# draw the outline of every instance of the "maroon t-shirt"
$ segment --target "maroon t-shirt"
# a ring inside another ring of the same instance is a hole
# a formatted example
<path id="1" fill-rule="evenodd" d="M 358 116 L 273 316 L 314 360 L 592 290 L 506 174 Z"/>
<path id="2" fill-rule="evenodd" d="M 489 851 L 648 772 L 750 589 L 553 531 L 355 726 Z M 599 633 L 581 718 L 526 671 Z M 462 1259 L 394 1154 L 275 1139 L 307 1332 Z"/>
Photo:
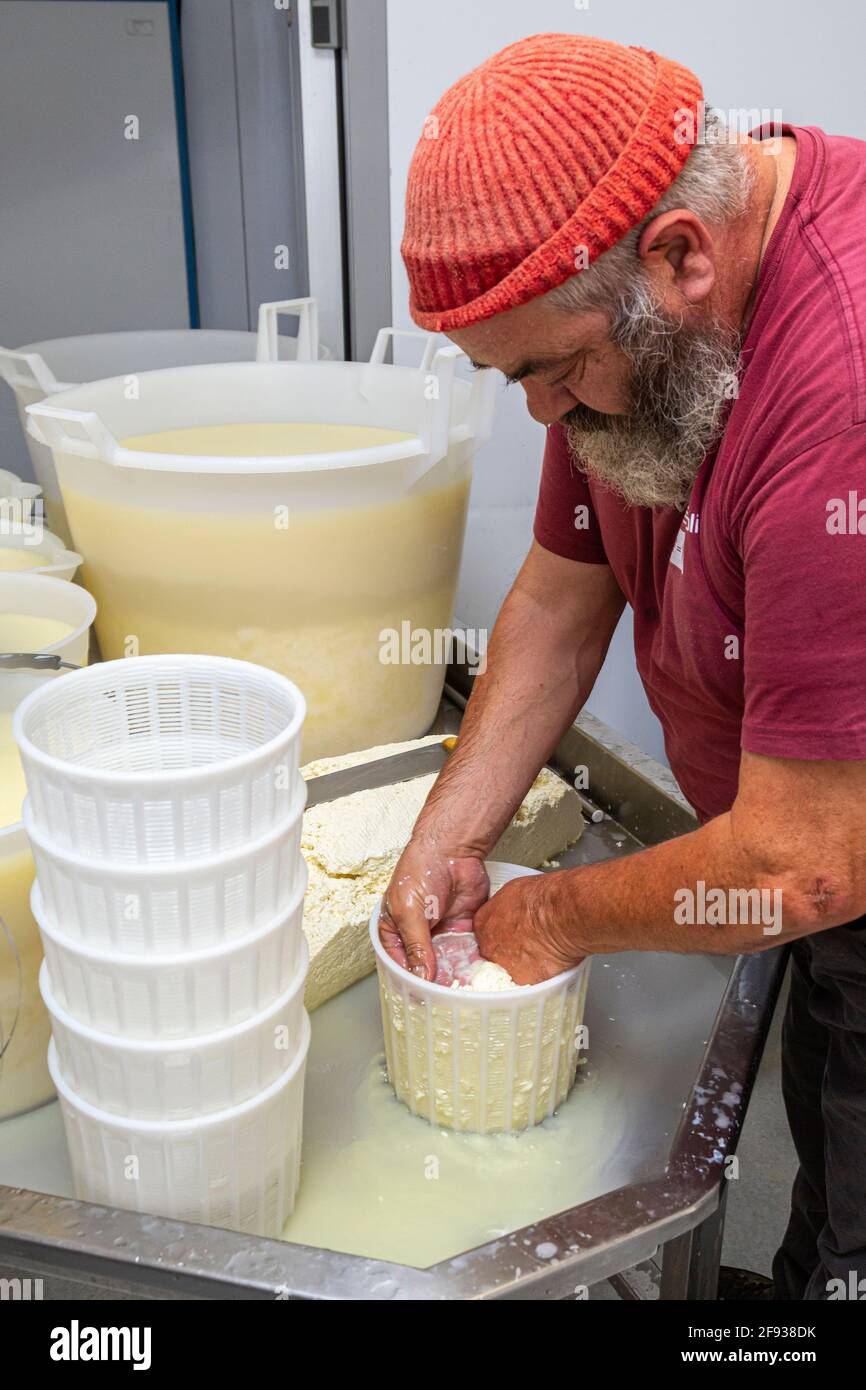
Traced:
<path id="1" fill-rule="evenodd" d="M 549 428 L 534 533 L 540 545 L 564 557 L 609 565 L 634 612 L 636 661 L 650 704 L 663 725 L 667 755 L 685 794 L 703 820 L 728 810 L 736 796 L 740 750 L 792 759 L 866 759 L 866 215 L 866 142 L 828 136 L 814 128 L 785 128 L 798 142 L 791 188 L 764 257 L 737 390 L 720 444 L 704 461 L 686 511 L 632 507 L 575 468 L 560 425 Z"/>

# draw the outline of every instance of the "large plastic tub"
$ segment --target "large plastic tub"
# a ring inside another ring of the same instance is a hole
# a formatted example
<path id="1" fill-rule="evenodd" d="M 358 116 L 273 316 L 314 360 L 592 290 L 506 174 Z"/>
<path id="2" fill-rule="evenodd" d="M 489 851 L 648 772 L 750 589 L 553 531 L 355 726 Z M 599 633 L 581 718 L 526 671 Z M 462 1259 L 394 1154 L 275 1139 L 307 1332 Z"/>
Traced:
<path id="1" fill-rule="evenodd" d="M 278 355 L 280 360 L 332 356 L 328 349 L 318 344 L 314 301 L 306 299 L 260 305 L 258 333 L 209 329 L 130 331 L 76 336 L 33 343 L 14 350 L 0 348 L 0 375 L 13 391 L 35 474 L 44 493 L 50 526 L 68 543 L 69 534 L 51 452 L 26 431 L 26 407 L 85 383 L 118 375 L 128 376 L 149 370 L 199 364 L 256 360 L 258 353 Z M 276 336 L 277 313 L 299 314 L 299 337 Z"/>
<path id="2" fill-rule="evenodd" d="M 454 378 L 459 350 L 428 337 L 419 368 L 394 367 L 383 363 L 390 330 L 382 330 L 370 364 L 329 362 L 229 364 L 146 373 L 138 377 L 138 399 L 128 399 L 123 377 L 92 383 L 28 408 L 29 428 L 53 453 L 76 548 L 85 556 L 83 579 L 99 603 L 97 629 L 104 658 L 167 652 L 198 652 L 246 659 L 284 673 L 300 687 L 309 706 L 302 750 L 306 760 L 418 736 L 430 726 L 441 693 L 465 524 L 473 456 L 492 424 L 492 373 L 479 373 L 471 383 Z M 337 427 L 353 448 L 278 455 L 162 453 L 121 443 L 143 435 L 198 428 L 264 425 Z"/>

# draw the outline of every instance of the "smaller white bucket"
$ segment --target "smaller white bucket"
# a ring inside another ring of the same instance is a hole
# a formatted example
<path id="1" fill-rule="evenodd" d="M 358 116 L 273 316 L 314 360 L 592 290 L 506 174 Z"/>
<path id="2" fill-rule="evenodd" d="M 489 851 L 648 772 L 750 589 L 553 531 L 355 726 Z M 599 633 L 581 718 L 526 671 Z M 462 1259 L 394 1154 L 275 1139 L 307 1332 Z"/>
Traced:
<path id="1" fill-rule="evenodd" d="M 28 533 L 29 528 L 19 525 L 7 533 L 0 526 L 0 574 L 14 574 L 43 575 L 66 581 L 71 581 L 82 562 L 82 557 L 77 553 L 67 550 L 62 540 L 43 528 L 35 538 Z M 14 563 L 20 558 L 27 564 Z"/>
<path id="2" fill-rule="evenodd" d="M 31 502 L 39 496 L 42 490 L 40 485 L 25 482 L 17 475 L 9 471 L 0 469 L 0 502 Z M 22 509 L 26 515 L 32 515 L 36 509 L 31 507 Z"/>
<path id="3" fill-rule="evenodd" d="M 96 614 L 96 602 L 85 589 L 54 577 L 31 574 L 0 574 L 0 627 L 4 617 L 35 619 L 34 631 L 38 630 L 39 620 L 48 619 L 68 625 L 68 633 L 56 641 L 15 644 L 17 650 L 32 654 L 47 653 L 55 655 L 74 666 L 84 667 L 88 659 L 90 629 Z M 9 646 L 0 646 L 0 651 L 11 651 Z"/>

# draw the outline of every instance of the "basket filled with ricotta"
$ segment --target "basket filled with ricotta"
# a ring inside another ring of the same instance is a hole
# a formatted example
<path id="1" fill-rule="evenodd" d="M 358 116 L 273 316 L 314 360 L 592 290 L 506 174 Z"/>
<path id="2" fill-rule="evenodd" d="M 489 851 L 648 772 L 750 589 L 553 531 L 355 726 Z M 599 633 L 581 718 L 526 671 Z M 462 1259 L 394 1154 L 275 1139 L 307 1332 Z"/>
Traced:
<path id="1" fill-rule="evenodd" d="M 421 981 L 388 957 L 378 938 L 378 905 L 370 922 L 370 935 L 378 971 L 388 1076 L 398 1098 L 416 1114 L 443 1128 L 484 1133 L 512 1132 L 537 1124 L 552 1114 L 567 1096 L 576 1076 L 589 961 L 537 985 L 517 986 L 503 968 L 480 957 L 473 935 L 465 931 L 433 935 L 440 983 Z M 535 871 L 518 865 L 488 862 L 491 894 L 512 879 Z"/>

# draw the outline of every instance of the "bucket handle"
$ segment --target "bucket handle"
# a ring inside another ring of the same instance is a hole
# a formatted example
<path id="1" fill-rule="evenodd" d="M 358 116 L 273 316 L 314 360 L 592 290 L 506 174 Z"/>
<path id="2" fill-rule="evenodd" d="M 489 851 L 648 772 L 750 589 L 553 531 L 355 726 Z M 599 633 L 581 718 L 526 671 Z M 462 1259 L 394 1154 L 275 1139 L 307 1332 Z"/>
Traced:
<path id="1" fill-rule="evenodd" d="M 318 332 L 318 303 L 312 296 L 296 299 L 263 303 L 259 306 L 256 354 L 255 360 L 259 363 L 273 363 L 279 361 L 277 324 L 278 314 L 292 314 L 299 316 L 296 362 L 313 362 L 318 360 L 319 343 Z"/>
<path id="2" fill-rule="evenodd" d="M 471 393 L 466 422 L 467 437 L 472 438 L 479 447 L 489 440 L 492 433 L 495 404 L 496 374 L 492 368 L 484 368 L 477 371 L 471 383 Z"/>
<path id="3" fill-rule="evenodd" d="M 47 397 L 62 387 L 43 358 L 37 353 L 24 353 L 0 347 L 0 375 L 12 389 L 37 390 Z"/>
<path id="4" fill-rule="evenodd" d="M 398 337 L 419 339 L 423 341 L 425 346 L 420 365 L 420 370 L 429 370 L 431 366 L 435 355 L 438 335 L 410 329 L 397 329 L 393 327 L 383 327 L 378 332 L 370 358 L 370 363 L 374 365 L 383 365 L 390 340 Z"/>
<path id="5" fill-rule="evenodd" d="M 82 453 L 81 443 L 90 446 L 85 455 L 113 462 L 119 447 L 117 441 L 95 412 L 72 410 L 39 402 L 27 407 L 26 411 L 30 424 L 30 432 L 42 443 L 58 452 Z"/>
<path id="6" fill-rule="evenodd" d="M 449 447 L 451 404 L 456 361 L 462 354 L 460 349 L 453 345 L 448 344 L 437 349 L 427 369 L 422 365 L 418 372 L 422 393 L 422 420 L 419 432 L 423 452 L 417 466 L 413 471 L 412 483 L 416 482 L 431 467 L 443 458 Z"/>

